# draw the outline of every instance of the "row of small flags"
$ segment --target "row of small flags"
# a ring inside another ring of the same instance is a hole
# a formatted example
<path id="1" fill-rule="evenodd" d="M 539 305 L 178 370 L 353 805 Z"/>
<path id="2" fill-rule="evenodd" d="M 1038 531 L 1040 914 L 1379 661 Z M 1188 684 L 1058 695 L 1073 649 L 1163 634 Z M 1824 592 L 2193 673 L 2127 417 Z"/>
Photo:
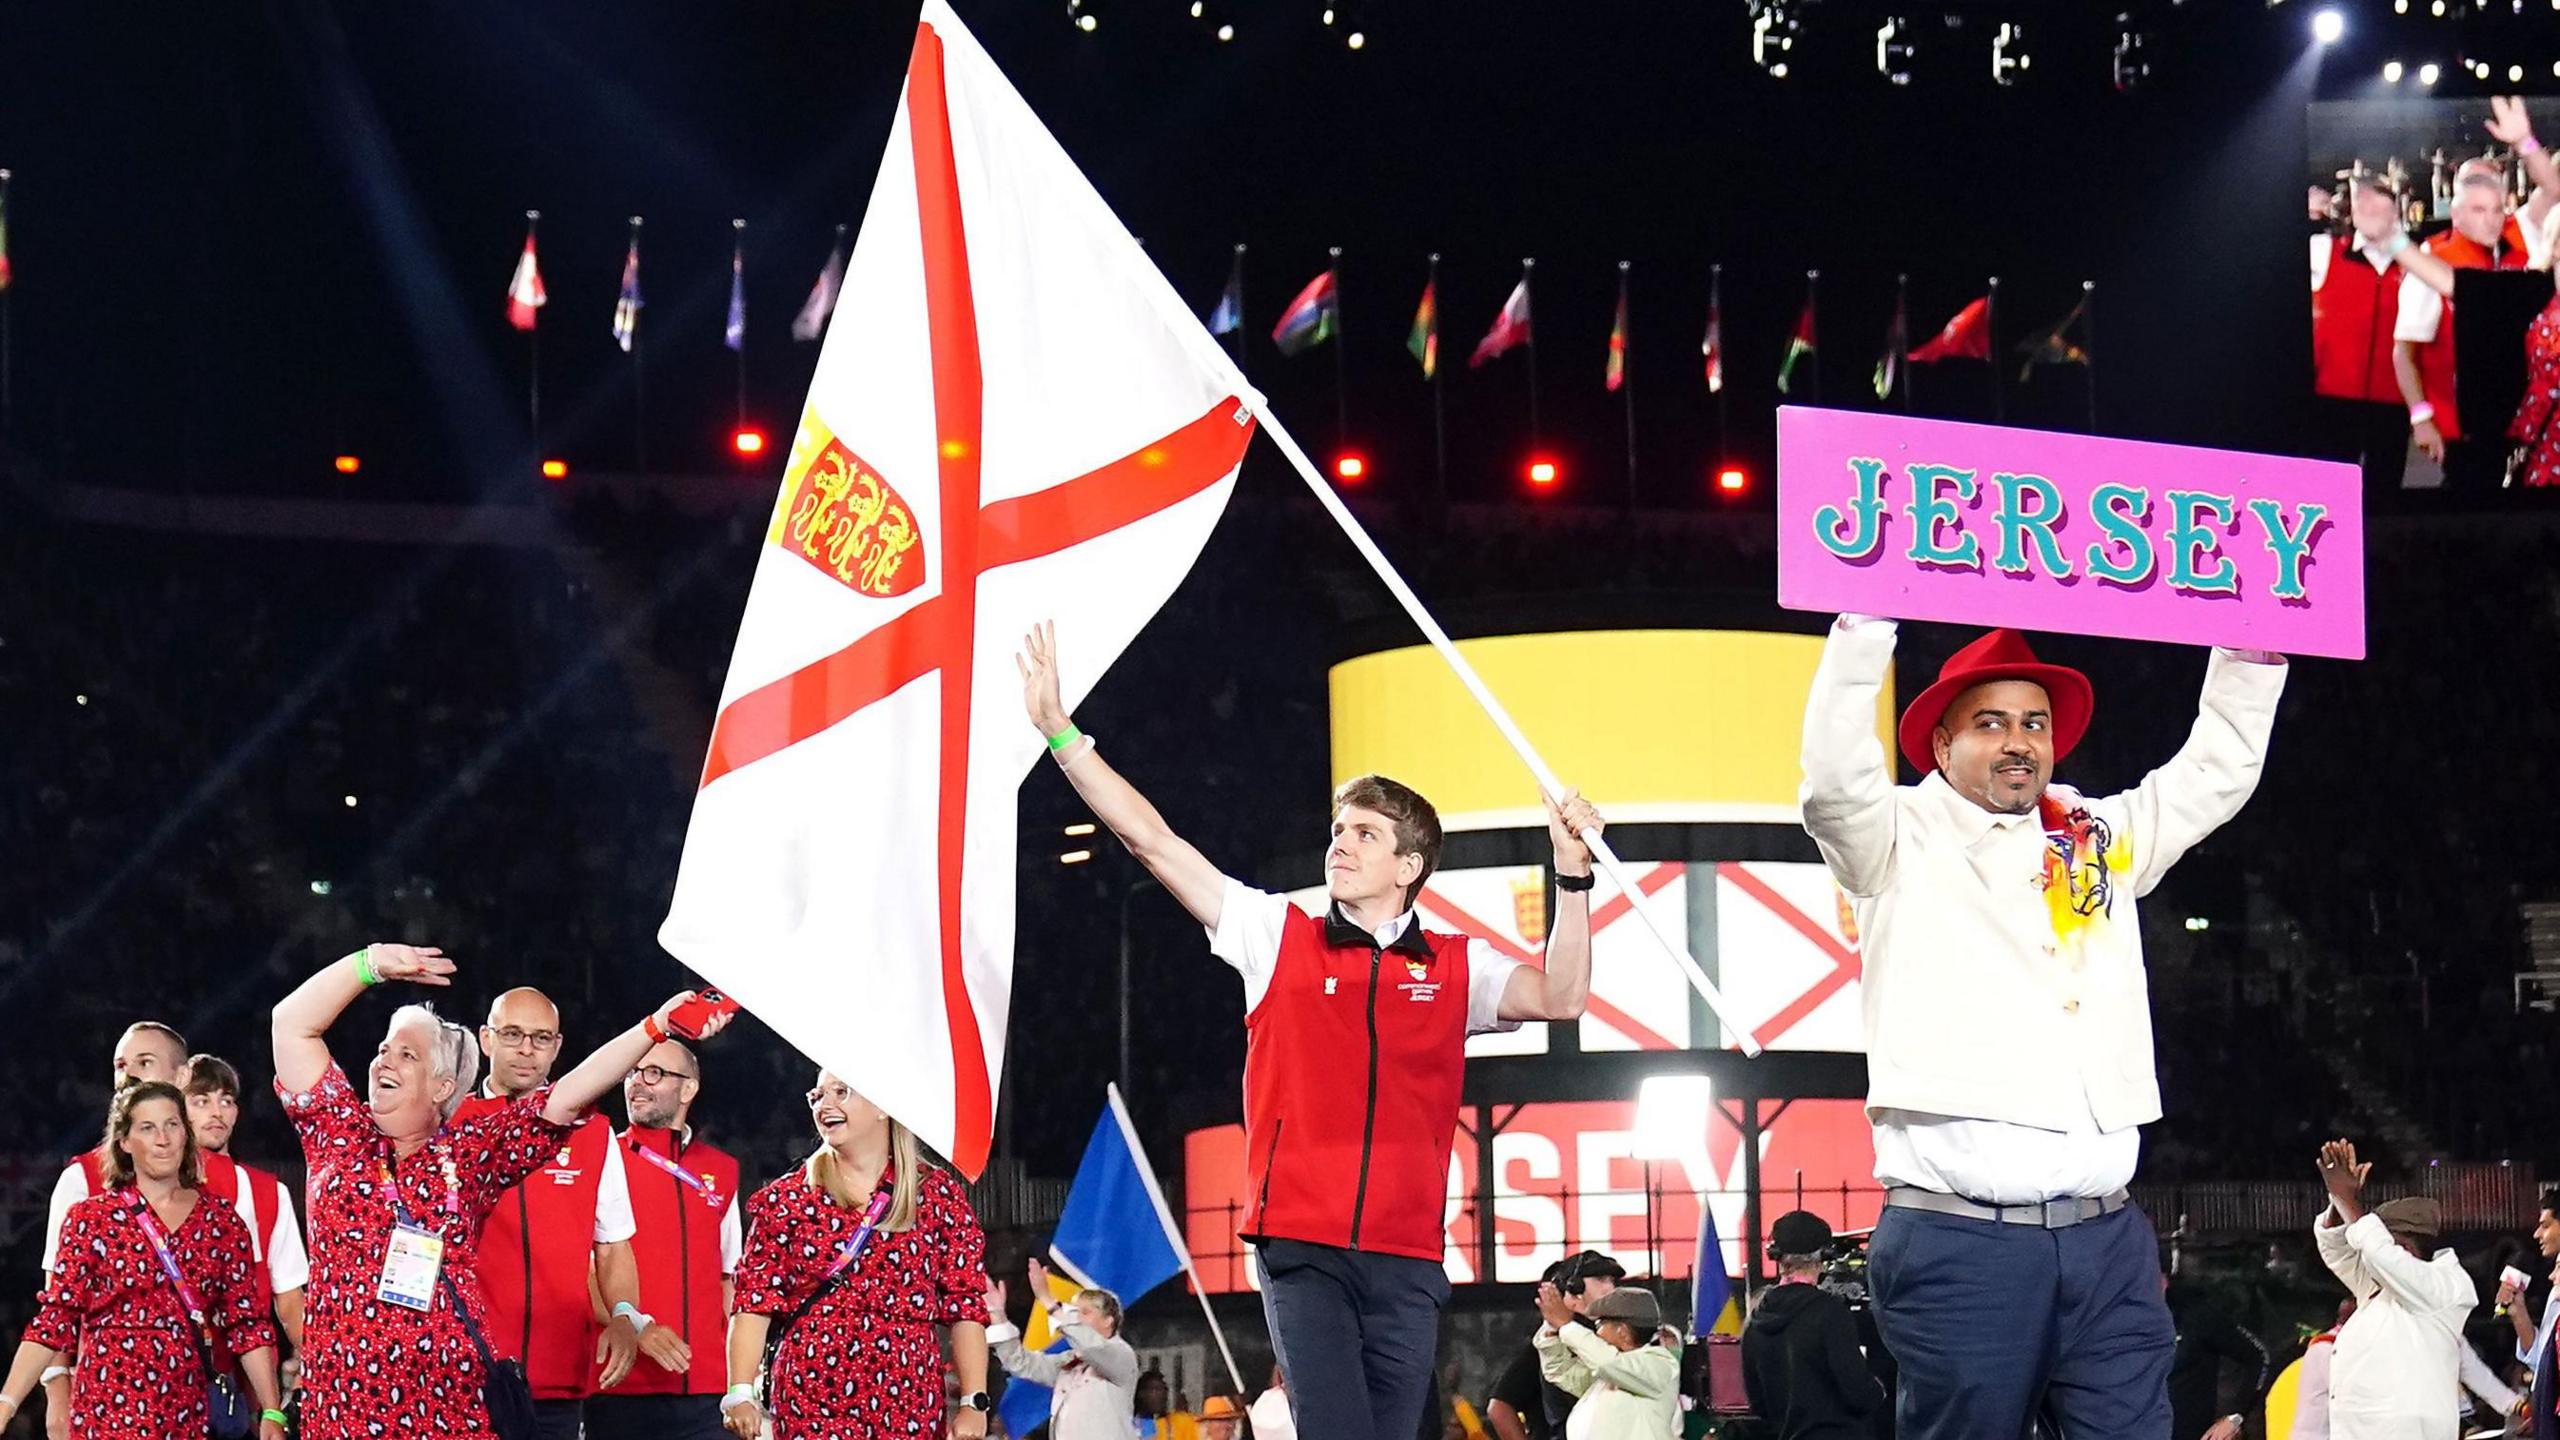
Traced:
<path id="1" fill-rule="evenodd" d="M 1985 294 L 1960 309 L 1926 343 L 1910 348 L 1904 302 L 1898 294 L 1872 384 L 1879 399 L 1891 394 L 1903 365 L 1962 359 L 1989 362 L 1993 353 L 1991 296 Z M 1341 325 L 1337 268 L 1329 265 L 1306 284 L 1279 316 L 1270 335 L 1282 355 L 1293 357 L 1338 337 Z M 1535 260 L 1524 260 L 1520 278 L 1469 357 L 1469 368 L 1480 368 L 1519 348 L 1534 345 L 1532 290 Z M 2085 295 L 2062 319 L 2019 344 L 2022 382 L 2038 364 L 2088 364 L 2089 352 L 2072 334 L 2085 325 L 2090 300 Z M 833 249 L 791 327 L 795 339 L 808 342 L 821 336 L 840 292 L 847 252 L 845 226 L 838 225 Z M 538 212 L 529 212 L 525 243 L 509 289 L 509 317 L 516 329 L 530 331 L 547 299 L 537 255 Z M 1435 254 L 1408 333 L 1407 348 L 1427 381 L 1439 376 L 1438 259 Z M 643 302 L 640 277 L 640 216 L 631 218 L 621 285 L 612 320 L 612 335 L 626 353 L 636 341 Z M 1794 393 L 1800 365 L 1818 351 L 1817 301 L 1809 280 L 1807 297 L 1778 365 L 1776 385 L 1781 395 Z M 1621 261 L 1614 319 L 1607 342 L 1604 387 L 1616 394 L 1626 383 L 1629 333 L 1628 263 Z M 1205 321 L 1212 334 L 1241 337 L 1245 325 L 1241 245 L 1237 247 L 1228 279 Z M 1701 346 L 1705 386 L 1711 394 L 1723 390 L 1725 358 L 1719 266 Z M 743 349 L 745 330 L 743 220 L 734 220 L 731 284 L 723 341 L 733 351 Z M 6 285 L 5 189 L 0 187 L 0 285 Z"/>
<path id="2" fill-rule="evenodd" d="M 532 332 L 548 299 L 539 264 L 537 238 L 540 211 L 528 211 L 526 239 L 508 288 L 508 316 L 513 328 Z M 847 255 L 847 226 L 836 226 L 834 248 L 791 327 L 795 340 L 814 341 L 822 335 L 840 294 Z M 631 216 L 626 253 L 612 324 L 612 334 L 619 348 L 628 354 L 636 344 L 642 307 L 640 234 L 644 218 Z M 732 220 L 734 231 L 730 290 L 724 325 L 724 345 L 733 351 L 743 351 L 746 326 L 743 240 L 746 220 Z M 0 284 L 6 284 L 5 254 L 0 252 Z M 0 208 L 0 240 L 5 240 L 5 210 Z"/>
<path id="3" fill-rule="evenodd" d="M 1898 294 L 1873 382 L 1879 399 L 1891 394 L 1903 365 L 1962 359 L 1990 362 L 1992 355 L 1992 298 L 1987 293 L 1962 307 L 1931 339 L 1914 349 L 1907 344 L 1908 324 L 1904 302 Z M 1329 267 L 1306 284 L 1281 314 L 1271 337 L 1283 356 L 1296 356 L 1339 335 L 1340 319 L 1336 269 Z M 1525 260 L 1520 278 L 1469 357 L 1469 368 L 1478 368 L 1533 342 L 1532 289 L 1535 260 Z M 2090 286 L 2062 319 L 2019 344 L 2022 383 L 2039 364 L 2089 364 L 2089 349 L 2072 335 L 2087 325 Z M 1408 332 L 1407 347 L 1427 381 L 1439 375 L 1439 317 L 1436 254 Z M 1814 356 L 1818 346 L 1816 297 L 1809 283 L 1807 297 L 1780 361 L 1776 382 L 1780 394 L 1793 393 L 1800 363 Z M 1629 323 L 1628 262 L 1621 262 L 1613 323 L 1607 341 L 1604 386 L 1614 394 L 1626 384 Z M 1711 393 L 1723 390 L 1725 357 L 1720 274 L 1713 289 L 1701 350 L 1705 385 Z M 1240 245 L 1235 265 L 1207 323 L 1213 334 L 1240 336 L 1244 328 Z"/>

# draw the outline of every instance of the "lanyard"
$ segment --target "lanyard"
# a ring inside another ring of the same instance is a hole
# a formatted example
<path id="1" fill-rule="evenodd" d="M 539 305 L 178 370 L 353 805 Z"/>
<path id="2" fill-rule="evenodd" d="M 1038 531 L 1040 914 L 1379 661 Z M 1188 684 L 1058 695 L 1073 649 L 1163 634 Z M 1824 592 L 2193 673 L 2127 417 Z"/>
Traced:
<path id="1" fill-rule="evenodd" d="M 715 1192 L 711 1183 L 676 1162 L 633 1140 L 629 1145 L 634 1153 L 699 1194 L 710 1198 Z"/>
<path id="2" fill-rule="evenodd" d="M 857 1261 L 867 1248 L 888 1211 L 892 1197 L 890 1189 L 883 1188 L 875 1191 L 869 1202 L 858 1230 L 839 1247 L 839 1252 L 822 1281 L 822 1285 L 833 1280 Z"/>
<path id="3" fill-rule="evenodd" d="M 156 1217 L 148 1200 L 135 1193 L 139 1203 L 137 1221 L 153 1248 L 162 1267 L 171 1281 L 191 1321 L 201 1327 L 206 1323 L 204 1309 L 194 1290 L 185 1278 L 174 1256 L 167 1233 Z"/>
<path id="4" fill-rule="evenodd" d="M 416 1228 L 426 1229 L 414 1219 L 404 1201 L 392 1163 L 393 1154 L 387 1141 L 378 1155 L 379 1176 L 385 1192 L 399 1220 Z M 447 1216 L 459 1218 L 461 1210 L 457 1169 L 449 1149 L 438 1140 L 431 1140 L 428 1147 L 436 1153 L 444 1182 L 443 1209 Z"/>

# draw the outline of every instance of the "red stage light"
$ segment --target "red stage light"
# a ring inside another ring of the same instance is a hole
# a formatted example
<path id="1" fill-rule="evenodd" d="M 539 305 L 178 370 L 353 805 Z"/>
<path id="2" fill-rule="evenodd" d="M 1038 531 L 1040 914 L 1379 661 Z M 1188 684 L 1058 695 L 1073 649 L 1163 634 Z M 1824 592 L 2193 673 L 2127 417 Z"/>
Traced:
<path id="1" fill-rule="evenodd" d="M 1716 480 L 1717 489 L 1727 495 L 1738 495 L 1748 490 L 1749 482 L 1747 474 L 1744 470 L 1734 467 L 1727 467 L 1719 471 Z"/>
<path id="2" fill-rule="evenodd" d="M 1357 483 L 1365 477 L 1366 469 L 1365 457 L 1353 452 L 1346 452 L 1338 457 L 1335 463 L 1335 472 L 1340 480 L 1350 483 Z"/>
<path id="3" fill-rule="evenodd" d="M 343 454 L 335 457 L 334 466 L 339 474 L 352 475 L 360 472 L 361 462 L 359 457 L 349 454 Z"/>
<path id="4" fill-rule="evenodd" d="M 556 459 L 545 459 L 540 466 L 541 473 L 546 479 L 559 480 L 566 478 L 570 469 L 564 460 Z"/>
<path id="5" fill-rule="evenodd" d="M 1532 486 L 1543 488 L 1552 487 L 1560 478 L 1560 467 L 1551 459 L 1540 457 L 1532 460 L 1526 469 L 1526 478 Z"/>
<path id="6" fill-rule="evenodd" d="M 764 434 L 759 430 L 748 428 L 741 428 L 733 434 L 733 445 L 736 452 L 741 455 L 758 455 L 764 450 L 766 442 Z"/>

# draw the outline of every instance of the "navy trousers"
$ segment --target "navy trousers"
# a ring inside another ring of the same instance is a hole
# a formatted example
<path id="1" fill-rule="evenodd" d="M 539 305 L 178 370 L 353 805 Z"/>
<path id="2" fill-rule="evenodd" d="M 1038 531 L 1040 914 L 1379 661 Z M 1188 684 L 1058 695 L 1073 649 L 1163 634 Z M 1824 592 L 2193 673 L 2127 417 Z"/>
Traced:
<path id="1" fill-rule="evenodd" d="M 1888 1206 L 1869 1246 L 1869 1279 L 1881 1336 L 1899 1366 L 1898 1440 L 2018 1440 L 2038 1413 L 2049 1419 L 2065 1440 L 2170 1440 L 2172 1419 L 2166 1384 L 2174 1346 L 2174 1325 L 2164 1301 L 2155 1230 L 2138 1208 L 2132 1207 L 2058 1231 Z"/>
<path id="2" fill-rule="evenodd" d="M 1257 1246 L 1256 1260 L 1269 1330 L 1300 1435 L 1321 1440 L 1410 1440 L 1418 1431 L 1434 1375 L 1440 1312 L 1451 1291 L 1446 1273 L 1437 1262 L 1272 1239 Z"/>

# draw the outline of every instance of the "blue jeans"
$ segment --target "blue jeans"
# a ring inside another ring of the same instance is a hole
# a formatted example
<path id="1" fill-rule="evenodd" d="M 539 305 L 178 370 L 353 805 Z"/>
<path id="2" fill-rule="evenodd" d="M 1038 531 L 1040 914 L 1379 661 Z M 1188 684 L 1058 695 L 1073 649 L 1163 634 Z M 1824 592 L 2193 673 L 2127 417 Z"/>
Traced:
<path id="1" fill-rule="evenodd" d="M 2057 1231 L 1888 1206 L 1869 1244 L 1869 1279 L 1882 1338 L 1899 1366 L 1897 1433 L 1901 1440 L 2016 1440 L 2038 1412 L 2053 1420 L 2064 1440 L 2169 1440 L 2172 1420 L 2166 1385 L 2174 1344 L 2174 1326 L 2164 1301 L 2154 1227 L 2136 1207 Z"/>
<path id="2" fill-rule="evenodd" d="M 1440 1312 L 1451 1291 L 1446 1273 L 1439 1263 L 1286 1240 L 1267 1240 L 1256 1248 L 1266 1318 L 1300 1435 L 1328 1440 L 1410 1440 L 1417 1434 L 1434 1374 Z"/>

